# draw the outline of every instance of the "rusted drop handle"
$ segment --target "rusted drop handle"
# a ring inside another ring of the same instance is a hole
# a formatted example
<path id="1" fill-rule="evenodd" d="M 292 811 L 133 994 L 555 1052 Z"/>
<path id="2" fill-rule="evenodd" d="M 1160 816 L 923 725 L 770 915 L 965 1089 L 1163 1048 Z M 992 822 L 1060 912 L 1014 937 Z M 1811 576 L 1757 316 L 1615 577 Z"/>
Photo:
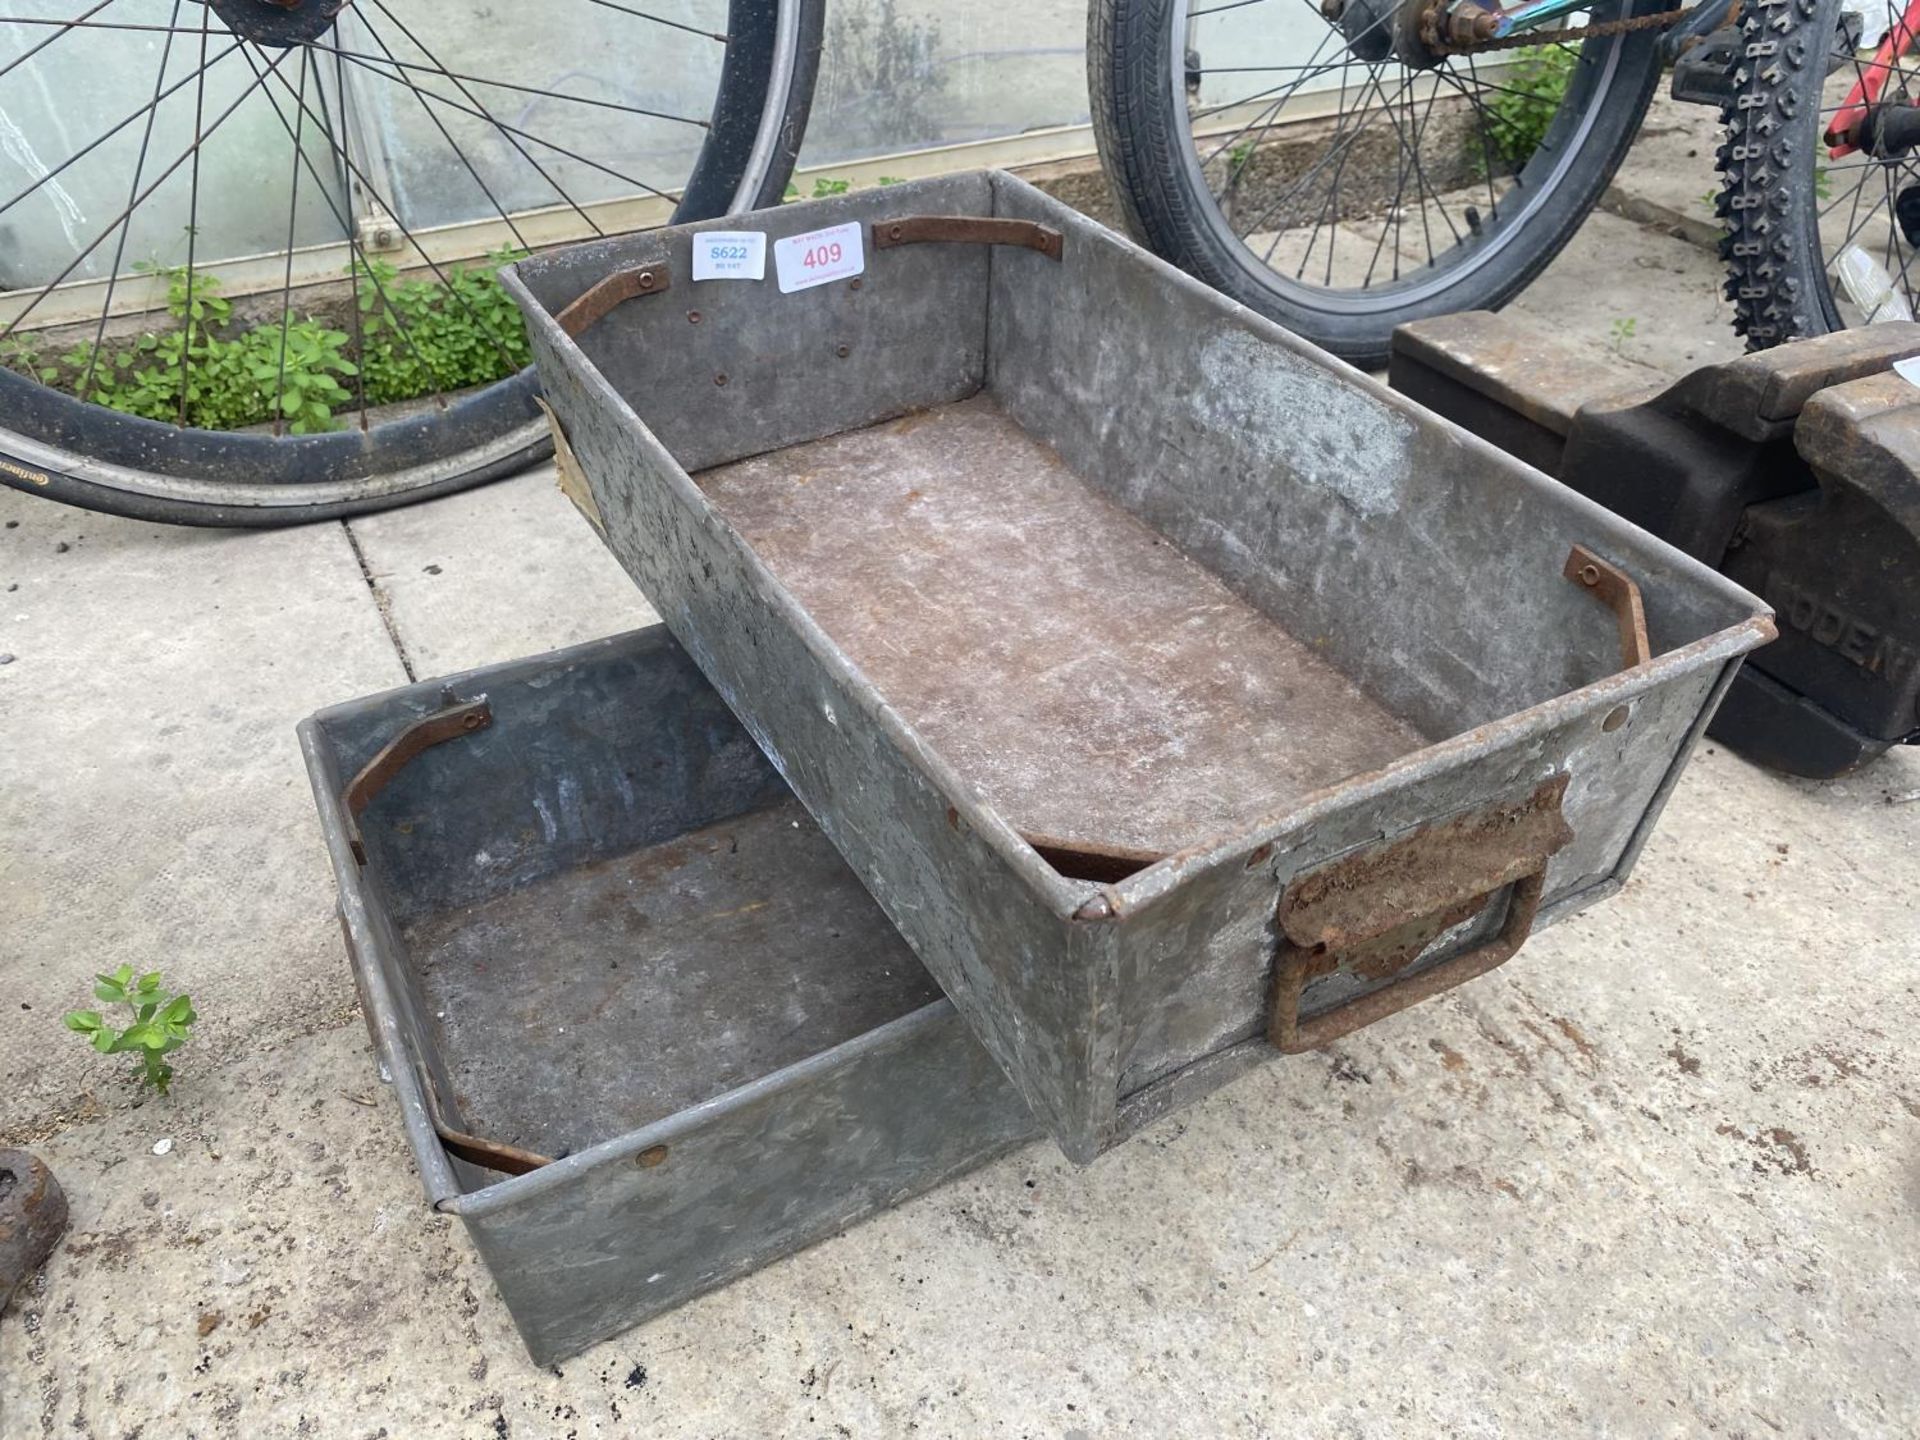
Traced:
<path id="1" fill-rule="evenodd" d="M 1512 958 L 1528 939 L 1544 893 L 1544 869 L 1520 878 L 1511 889 L 1506 919 L 1499 934 L 1489 942 L 1352 1001 L 1302 1021 L 1297 1017 L 1300 997 L 1315 967 L 1312 951 L 1296 949 L 1277 965 L 1270 1042 L 1285 1054 L 1320 1048 L 1346 1035 L 1486 973 Z"/>
<path id="2" fill-rule="evenodd" d="M 1274 962 L 1268 1039 L 1287 1054 L 1316 1048 L 1493 969 L 1515 955 L 1527 939 L 1540 909 L 1548 863 L 1574 836 L 1560 810 L 1570 775 L 1561 772 L 1520 798 L 1496 801 L 1343 856 L 1297 877 L 1282 894 L 1275 917 L 1282 941 Z M 1478 947 L 1405 976 L 1440 935 L 1483 913 L 1504 890 L 1509 898 L 1500 933 Z M 1341 970 L 1385 985 L 1303 1021 L 1299 1012 L 1305 990 L 1313 980 Z"/>

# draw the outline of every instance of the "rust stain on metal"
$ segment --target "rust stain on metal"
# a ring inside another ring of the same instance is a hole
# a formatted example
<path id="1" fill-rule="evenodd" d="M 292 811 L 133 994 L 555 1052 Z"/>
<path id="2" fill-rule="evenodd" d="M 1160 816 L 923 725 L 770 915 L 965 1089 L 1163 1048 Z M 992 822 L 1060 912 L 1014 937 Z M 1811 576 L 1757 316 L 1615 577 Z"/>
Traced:
<path id="1" fill-rule="evenodd" d="M 1131 847 L 1101 844 L 1034 834 L 1023 834 L 1022 838 L 1057 872 L 1066 878 L 1112 883 L 1126 878 L 1166 857 L 1158 852 Z"/>
<path id="2" fill-rule="evenodd" d="M 1329 660 L 1080 477 L 986 394 L 700 473 L 695 482 L 767 566 L 907 722 L 1018 832 L 1060 845 L 1158 859 L 1287 805 L 1292 798 L 1422 749 L 1426 738 L 1372 699 Z"/>
<path id="3" fill-rule="evenodd" d="M 1517 802 L 1489 805 L 1336 860 L 1297 879 L 1282 895 L 1276 916 L 1283 941 L 1274 968 L 1269 1040 L 1288 1054 L 1316 1048 L 1503 964 L 1524 944 L 1540 906 L 1547 863 L 1573 836 L 1560 811 L 1569 776 L 1562 772 Z M 1485 944 L 1307 1020 L 1298 1015 L 1302 994 L 1310 981 L 1340 969 L 1372 982 L 1390 980 L 1414 962 L 1439 935 L 1479 914 L 1510 886 L 1506 917 L 1499 934 Z"/>
<path id="4" fill-rule="evenodd" d="M 1568 579 L 1590 590 L 1614 611 L 1618 623 L 1623 669 L 1633 669 L 1650 662 L 1651 651 L 1640 587 L 1626 573 L 1582 545 L 1575 544 L 1570 552 L 1563 572 Z"/>
<path id="5" fill-rule="evenodd" d="M 671 286 L 671 270 L 665 262 L 656 262 L 615 272 L 598 282 L 560 311 L 554 320 L 568 336 L 575 339 L 619 305 L 637 297 L 666 291 Z"/>
<path id="6" fill-rule="evenodd" d="M 342 796 L 347 810 L 350 843 L 357 862 L 365 864 L 365 851 L 356 821 L 364 810 L 404 767 L 425 750 L 443 742 L 487 728 L 493 722 L 489 702 L 483 697 L 472 701 L 455 703 L 406 727 L 369 760 L 346 786 Z"/>
<path id="7" fill-rule="evenodd" d="M 636 1164 L 643 1168 L 655 1168 L 668 1159 L 669 1147 L 664 1144 L 657 1144 L 640 1151 L 635 1157 Z"/>
<path id="8" fill-rule="evenodd" d="M 450 1155 L 479 1167 L 510 1175 L 522 1175 L 554 1163 L 552 1158 L 518 1147 L 494 1141 L 460 1130 L 449 1123 L 442 1112 L 437 1087 L 424 1066 L 416 1066 L 430 1121 L 441 1143 Z"/>
<path id="9" fill-rule="evenodd" d="M 1008 245 L 1031 249 L 1057 262 L 1063 255 L 1063 234 L 1056 228 L 1030 221 L 966 216 L 920 215 L 873 222 L 871 232 L 875 250 L 916 243 L 975 243 Z"/>

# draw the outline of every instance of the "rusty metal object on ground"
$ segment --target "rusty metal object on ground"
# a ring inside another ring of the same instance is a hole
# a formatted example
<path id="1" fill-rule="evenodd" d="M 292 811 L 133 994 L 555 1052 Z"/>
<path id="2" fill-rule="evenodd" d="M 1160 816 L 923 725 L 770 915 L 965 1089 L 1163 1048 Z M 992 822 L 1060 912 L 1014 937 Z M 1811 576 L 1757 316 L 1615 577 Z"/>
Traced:
<path id="1" fill-rule="evenodd" d="M 1540 906 L 1548 861 L 1574 838 L 1560 810 L 1569 777 L 1563 773 L 1537 787 L 1526 799 L 1477 809 L 1337 859 L 1297 879 L 1282 895 L 1276 917 L 1282 940 L 1274 971 L 1269 1040 L 1286 1054 L 1314 1049 L 1496 967 L 1516 954 L 1529 935 Z M 1406 975 L 1442 934 L 1489 910 L 1504 890 L 1508 896 L 1501 929 L 1478 945 Z M 1341 970 L 1372 989 L 1302 1021 L 1298 1010 L 1306 984 Z"/>
<path id="2" fill-rule="evenodd" d="M 1663 388 L 1648 388 L 1630 367 L 1599 367 L 1557 339 L 1501 316 L 1478 311 L 1420 322 L 1396 332 L 1390 372 L 1392 385 L 1729 576 L 1774 605 L 1780 625 L 1777 641 L 1753 656 L 1736 679 L 1708 734 L 1753 760 L 1795 774 L 1824 779 L 1852 770 L 1896 744 L 1920 742 L 1920 389 L 1892 367 L 1920 351 L 1920 324 L 1896 323 L 1857 328 L 1704 367 Z"/>
<path id="3" fill-rule="evenodd" d="M 44 1162 L 23 1150 L 0 1149 L 0 1313 L 4 1312 L 17 1289 L 47 1260 L 67 1226 L 68 1206 L 64 1192 Z"/>

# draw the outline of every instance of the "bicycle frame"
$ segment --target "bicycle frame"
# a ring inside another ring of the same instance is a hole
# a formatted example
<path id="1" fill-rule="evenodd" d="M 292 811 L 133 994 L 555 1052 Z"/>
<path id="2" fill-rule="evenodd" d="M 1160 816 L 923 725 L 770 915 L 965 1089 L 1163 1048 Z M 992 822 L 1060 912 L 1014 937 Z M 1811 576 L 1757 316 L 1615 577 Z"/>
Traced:
<path id="1" fill-rule="evenodd" d="M 1920 0 L 1911 0 L 1903 14 L 1882 39 L 1864 74 L 1849 91 L 1826 131 L 1829 158 L 1838 159 L 1859 150 L 1855 141 L 1860 127 L 1878 100 L 1894 62 L 1906 54 L 1920 32 Z"/>

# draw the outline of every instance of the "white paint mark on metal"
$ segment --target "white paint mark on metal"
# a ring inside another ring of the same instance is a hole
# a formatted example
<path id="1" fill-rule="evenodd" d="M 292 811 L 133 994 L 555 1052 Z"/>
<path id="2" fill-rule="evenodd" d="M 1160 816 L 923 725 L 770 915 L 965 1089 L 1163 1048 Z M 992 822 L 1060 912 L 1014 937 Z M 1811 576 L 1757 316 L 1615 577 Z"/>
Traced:
<path id="1" fill-rule="evenodd" d="M 1408 453 L 1414 434 L 1413 421 L 1335 371 L 1300 364 L 1270 344 L 1240 329 L 1225 329 L 1208 341 L 1200 355 L 1200 381 L 1191 403 L 1203 424 L 1234 435 L 1251 462 L 1294 477 L 1308 486 L 1333 492 L 1364 516 L 1392 513 L 1410 476 Z"/>

